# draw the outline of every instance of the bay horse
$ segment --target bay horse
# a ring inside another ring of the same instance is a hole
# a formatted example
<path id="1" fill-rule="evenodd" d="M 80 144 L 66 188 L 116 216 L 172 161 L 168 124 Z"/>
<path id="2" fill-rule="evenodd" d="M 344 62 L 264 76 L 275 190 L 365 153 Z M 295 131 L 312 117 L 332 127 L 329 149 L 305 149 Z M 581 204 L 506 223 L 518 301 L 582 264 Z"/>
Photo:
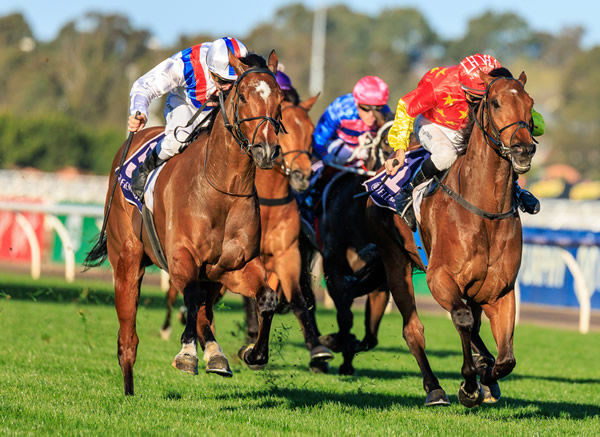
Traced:
<path id="1" fill-rule="evenodd" d="M 474 407 L 484 402 L 496 402 L 500 396 L 498 380 L 510 373 L 516 364 L 513 349 L 513 337 L 515 318 L 515 283 L 520 264 L 522 248 L 522 232 L 521 221 L 513 199 L 513 175 L 528 172 L 536 149 L 532 134 L 531 112 L 533 101 L 524 88 L 526 77 L 524 71 L 518 79 L 480 74 L 486 88 L 484 96 L 470 114 L 472 128 L 465 153 L 457 159 L 436 191 L 424 197 L 420 209 L 419 227 L 428 260 L 426 271 L 427 284 L 435 300 L 450 313 L 452 321 L 461 338 L 463 361 L 461 372 L 464 379 L 458 391 L 458 400 L 467 407 Z M 389 286 L 398 306 L 405 305 L 416 316 L 414 301 L 405 297 L 413 293 L 412 276 L 413 265 L 424 266 L 417 252 L 412 232 L 399 216 L 376 206 L 370 200 L 367 209 L 367 218 L 382 257 Z M 482 310 L 490 320 L 491 330 L 497 345 L 498 355 L 495 359 L 480 337 Z M 423 355 L 425 344 L 422 323 L 404 327 L 404 338 L 414 338 L 413 348 Z M 423 382 L 425 390 L 440 389 L 437 379 L 429 378 Z"/>
<path id="2" fill-rule="evenodd" d="M 356 353 L 373 349 L 377 344 L 377 334 L 381 320 L 389 299 L 389 293 L 385 284 L 385 275 L 374 244 L 371 240 L 365 217 L 366 196 L 354 197 L 364 192 L 362 184 L 376 168 L 380 167 L 388 154 L 392 151 L 387 142 L 387 133 L 392 125 L 390 121 L 383 124 L 370 144 L 371 150 L 370 158 L 367 162 L 367 172 L 354 172 L 350 169 L 343 169 L 335 175 L 321 196 L 322 207 L 315 218 L 309 218 L 305 221 L 313 221 L 318 231 L 318 239 L 311 235 L 312 225 L 305 223 L 301 237 L 302 267 L 302 287 L 304 296 L 310 308 L 315 309 L 315 299 L 311 281 L 315 254 L 318 252 L 322 255 L 323 271 L 328 293 L 333 300 L 336 310 L 338 332 L 320 337 L 321 342 L 335 352 L 342 352 L 343 362 L 337 371 L 341 374 L 350 375 L 354 373 L 352 362 Z M 351 332 L 353 324 L 352 304 L 356 298 L 367 294 L 365 317 L 365 337 L 359 342 Z M 369 278 L 368 283 L 358 280 L 364 275 Z M 320 370 L 316 365 L 314 371 L 328 371 L 324 365 Z"/>
<path id="3" fill-rule="evenodd" d="M 275 79 L 278 58 L 273 50 L 268 59 L 268 68 L 250 67 L 230 53 L 229 60 L 238 77 L 225 99 L 221 101 L 209 135 L 205 130 L 181 153 L 168 160 L 156 181 L 154 209 L 155 227 L 167 261 L 171 287 L 182 293 L 188 310 L 188 322 L 181 338 L 182 350 L 175 358 L 178 367 L 187 365 L 180 359 L 197 356 L 196 345 L 198 340 L 205 351 L 210 349 L 215 356 L 221 354 L 211 329 L 200 329 L 204 320 L 212 324 L 213 304 L 222 286 L 242 295 L 256 298 L 261 324 L 256 344 L 246 349 L 241 358 L 250 368 L 262 368 L 268 361 L 269 332 L 276 303 L 276 293 L 268 286 L 265 267 L 260 258 L 260 213 L 254 185 L 256 167 L 272 168 L 280 150 L 278 140 L 283 95 Z M 118 189 L 106 221 L 106 232 L 88 255 L 87 265 L 101 262 L 107 255 L 114 272 L 116 312 L 119 320 L 118 359 L 122 370 L 125 395 L 134 395 L 133 371 L 139 339 L 136 330 L 136 316 L 141 284 L 146 266 L 159 263 L 149 243 L 149 239 L 136 206 L 126 202 L 122 193 Z M 132 146 L 133 151 L 163 128 L 147 128 L 136 134 Z M 110 182 L 114 183 L 115 173 L 124 144 L 113 161 Z"/>
<path id="4" fill-rule="evenodd" d="M 308 113 L 318 98 L 318 94 L 296 105 L 284 100 L 281 107 L 282 123 L 286 132 L 280 135 L 280 144 L 282 151 L 273 169 L 257 170 L 255 180 L 261 215 L 261 257 L 266 267 L 270 285 L 278 294 L 282 293 L 299 322 L 303 332 L 306 346 L 310 353 L 311 362 L 333 359 L 333 354 L 320 343 L 314 314 L 308 310 L 300 285 L 300 253 L 298 245 L 298 239 L 300 231 L 300 216 L 293 190 L 299 192 L 306 190 L 310 184 L 313 124 Z M 246 318 L 247 342 L 252 343 L 256 342 L 259 328 L 255 302 L 244 296 Z M 170 327 L 170 312 L 177 296 L 177 290 L 170 288 L 167 295 L 167 316 L 161 332 L 167 331 Z M 213 361 L 207 364 L 207 372 L 218 373 L 228 372 L 228 367 Z M 198 370 L 192 368 L 192 373 Z"/>

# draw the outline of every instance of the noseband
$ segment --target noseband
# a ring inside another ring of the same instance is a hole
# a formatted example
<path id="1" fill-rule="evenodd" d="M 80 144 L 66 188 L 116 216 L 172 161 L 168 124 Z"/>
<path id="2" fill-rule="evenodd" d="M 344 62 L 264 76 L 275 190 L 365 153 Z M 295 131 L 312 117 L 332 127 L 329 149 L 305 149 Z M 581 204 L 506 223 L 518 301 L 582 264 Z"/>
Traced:
<path id="1" fill-rule="evenodd" d="M 474 116 L 475 122 L 482 132 L 485 138 L 486 144 L 490 145 L 490 141 L 495 146 L 494 149 L 499 156 L 505 159 L 509 160 L 513 149 L 517 145 L 512 145 L 512 141 L 516 134 L 521 129 L 526 129 L 531 137 L 535 153 L 535 143 L 537 142 L 533 137 L 533 119 L 530 123 L 520 120 L 498 129 L 495 124 L 491 115 L 490 105 L 488 99 L 490 89 L 494 83 L 501 79 L 513 80 L 518 82 L 517 79 L 511 78 L 499 77 L 490 82 L 486 89 L 483 97 L 480 103 L 481 108 L 480 117 Z M 510 138 L 509 146 L 506 146 L 500 138 L 501 133 L 512 126 L 516 126 Z M 492 133 L 488 133 L 486 127 L 490 125 Z M 488 120 L 485 124 L 484 116 Z"/>
<path id="2" fill-rule="evenodd" d="M 254 73 L 263 73 L 268 74 L 276 81 L 275 75 L 269 70 L 265 68 L 252 68 L 243 72 L 235 81 L 233 88 L 235 94 L 231 101 L 234 108 L 234 115 L 233 124 L 229 122 L 226 111 L 223 93 L 219 93 L 219 103 L 225 126 L 241 148 L 242 152 L 247 153 L 249 149 L 254 143 L 258 130 L 263 123 L 267 122 L 273 126 L 276 136 L 281 129 L 284 133 L 286 131 L 281 122 L 267 115 L 239 119 L 239 102 L 241 95 L 238 89 L 240 82 L 248 75 Z M 251 141 L 245 136 L 240 127 L 243 122 L 253 121 L 254 120 L 261 120 L 254 130 Z"/>

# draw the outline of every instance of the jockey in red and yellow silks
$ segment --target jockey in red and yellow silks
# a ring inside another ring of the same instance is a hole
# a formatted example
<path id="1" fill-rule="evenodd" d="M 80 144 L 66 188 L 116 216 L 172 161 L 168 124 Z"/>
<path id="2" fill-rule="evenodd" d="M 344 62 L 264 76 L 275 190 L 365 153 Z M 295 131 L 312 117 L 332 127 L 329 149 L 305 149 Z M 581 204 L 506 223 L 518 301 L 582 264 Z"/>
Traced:
<path id="1" fill-rule="evenodd" d="M 408 93 L 399 100 L 393 125 L 388 134 L 389 145 L 397 152 L 384 164 L 387 174 L 394 174 L 404 162 L 404 152 L 408 149 L 410 134 L 414 133 L 421 146 L 432 154 L 425 160 L 420 169 L 395 198 L 396 208 L 413 230 L 417 227 L 411 206 L 412 192 L 415 186 L 425 182 L 435 175 L 449 168 L 466 147 L 462 140 L 461 129 L 467 125 L 469 114 L 469 101 L 474 102 L 484 94 L 486 88 L 479 76 L 480 71 L 495 76 L 512 77 L 512 74 L 490 55 L 476 54 L 465 58 L 456 66 L 434 68 L 426 73 L 420 81 L 416 89 Z M 539 211 L 539 201 L 529 192 L 521 189 L 515 181 L 514 190 L 516 200 L 523 211 L 534 214 Z M 534 130 L 544 124 L 539 114 L 534 113 Z M 535 115 L 539 116 L 537 123 Z"/>

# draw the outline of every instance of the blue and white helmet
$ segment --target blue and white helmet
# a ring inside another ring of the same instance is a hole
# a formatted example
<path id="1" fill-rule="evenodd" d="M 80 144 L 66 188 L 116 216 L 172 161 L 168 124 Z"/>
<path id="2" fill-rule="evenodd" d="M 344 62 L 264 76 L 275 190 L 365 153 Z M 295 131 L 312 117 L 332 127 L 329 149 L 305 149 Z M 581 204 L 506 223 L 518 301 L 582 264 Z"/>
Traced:
<path id="1" fill-rule="evenodd" d="M 244 44 L 236 38 L 225 37 L 217 40 L 213 41 L 207 53 L 207 64 L 209 71 L 224 79 L 233 81 L 237 79 L 237 76 L 233 68 L 229 63 L 228 50 L 237 57 L 239 58 L 247 56 L 248 51 Z"/>

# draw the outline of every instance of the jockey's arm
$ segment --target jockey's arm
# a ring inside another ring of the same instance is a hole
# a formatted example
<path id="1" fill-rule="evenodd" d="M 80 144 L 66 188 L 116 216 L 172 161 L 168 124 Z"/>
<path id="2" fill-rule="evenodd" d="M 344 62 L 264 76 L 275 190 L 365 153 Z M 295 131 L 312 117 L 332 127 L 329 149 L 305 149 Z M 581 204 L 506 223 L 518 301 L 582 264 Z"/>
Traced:
<path id="1" fill-rule="evenodd" d="M 384 163 L 386 173 L 393 176 L 404 163 L 405 153 L 409 146 L 410 136 L 412 132 L 415 118 L 410 116 L 407 112 L 406 103 L 400 98 L 397 108 L 394 122 L 388 134 L 388 141 L 395 153 L 388 159 Z"/>
<path id="2" fill-rule="evenodd" d="M 145 123 L 148 117 L 148 108 L 151 102 L 178 87 L 185 85 L 185 79 L 183 73 L 183 65 L 180 59 L 174 57 L 170 57 L 153 68 L 134 82 L 130 92 L 130 104 L 128 125 L 129 131 L 136 127 L 136 118 L 134 114 L 139 111 L 141 115 L 138 119 L 143 118 L 143 122 L 136 128 L 141 129 Z"/>

